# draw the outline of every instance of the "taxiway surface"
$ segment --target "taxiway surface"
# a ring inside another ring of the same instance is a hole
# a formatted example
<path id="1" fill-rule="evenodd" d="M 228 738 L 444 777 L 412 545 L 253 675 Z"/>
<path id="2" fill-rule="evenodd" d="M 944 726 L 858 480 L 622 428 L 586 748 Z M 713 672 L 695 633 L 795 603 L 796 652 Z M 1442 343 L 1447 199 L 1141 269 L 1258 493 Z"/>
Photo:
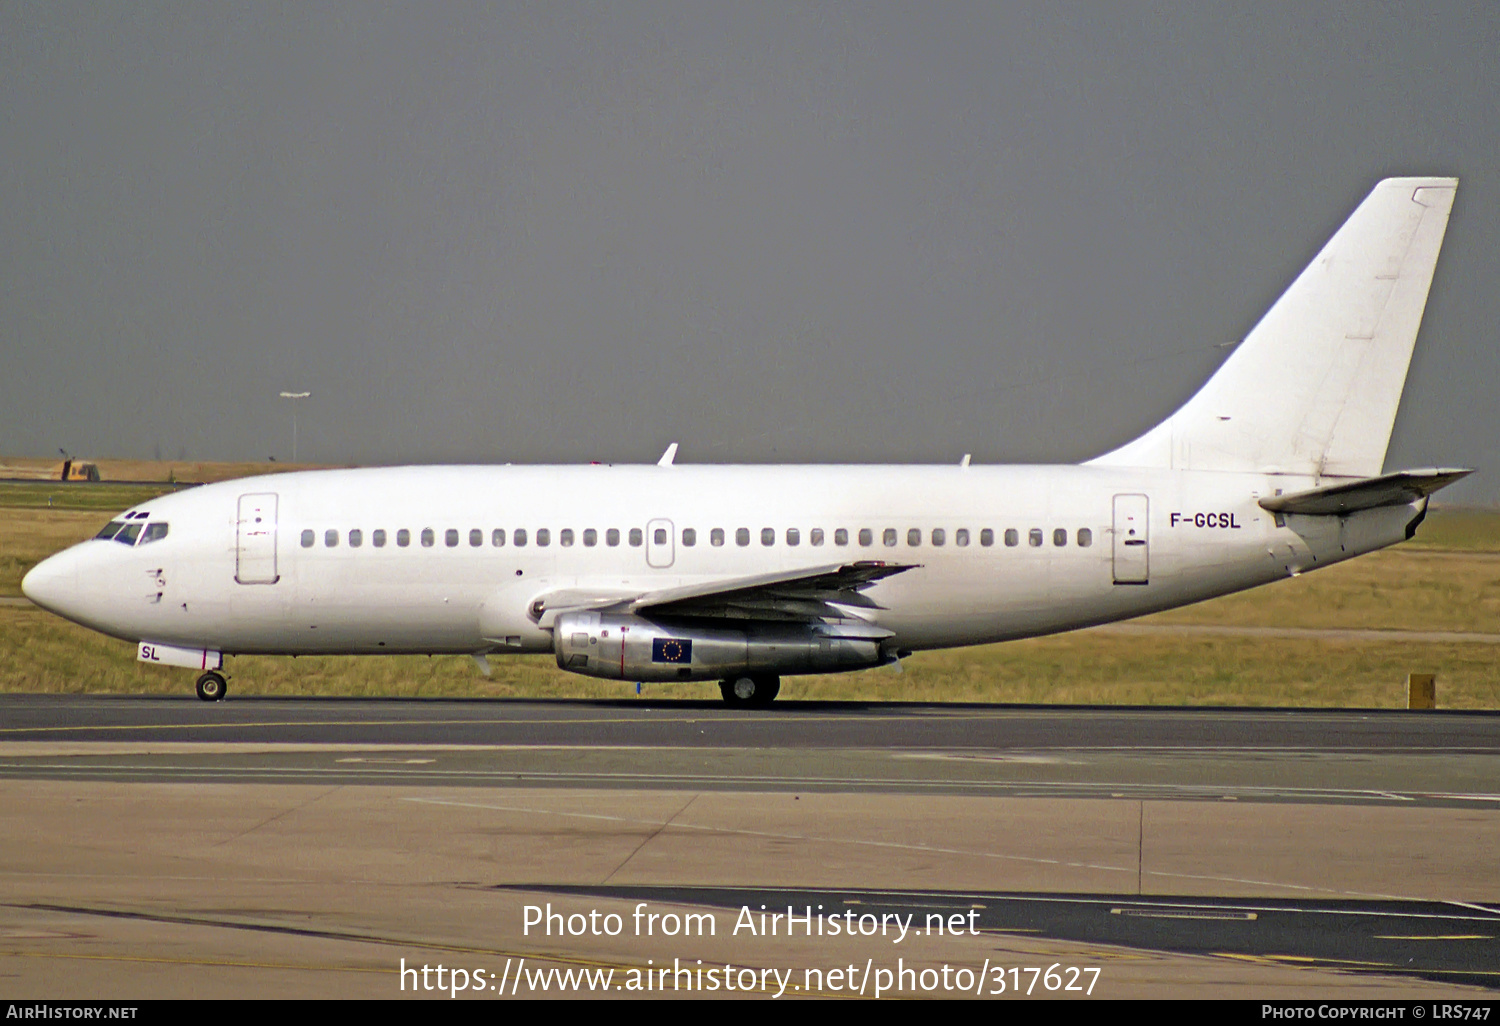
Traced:
<path id="1" fill-rule="evenodd" d="M 1100 968 L 1095 995 L 1434 997 L 1500 984 L 1500 715 L 1476 713 L 1122 709 L 793 702 L 748 714 L 704 703 L 238 699 L 211 706 L 191 699 L 0 696 L 0 968 L 30 997 L 226 995 L 401 996 L 400 958 L 499 972 L 521 957 L 540 967 L 736 964 L 803 970 L 849 964 L 1024 968 L 1035 963 Z M 974 910 L 973 933 L 907 937 L 752 936 L 729 932 L 740 906 L 926 916 Z M 640 905 L 717 917 L 714 935 L 542 935 L 524 928 L 527 906 L 628 918 Z M 820 974 L 806 992 L 846 993 Z"/>

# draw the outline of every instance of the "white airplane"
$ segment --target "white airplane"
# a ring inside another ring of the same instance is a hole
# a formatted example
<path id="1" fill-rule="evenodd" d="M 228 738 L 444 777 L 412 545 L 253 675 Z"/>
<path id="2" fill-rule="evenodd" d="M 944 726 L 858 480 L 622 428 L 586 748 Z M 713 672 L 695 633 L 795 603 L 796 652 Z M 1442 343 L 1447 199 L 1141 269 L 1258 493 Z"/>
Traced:
<path id="1" fill-rule="evenodd" d="M 1470 472 L 1438 468 L 1382 473 L 1384 457 L 1457 184 L 1446 177 L 1383 180 L 1206 384 L 1169 419 L 1127 445 L 1078 466 L 834 466 L 675 466 L 675 443 L 656 466 L 427 466 L 298 472 L 218 483 L 155 498 L 114 518 L 95 538 L 44 560 L 23 579 L 23 592 L 41 608 L 138 646 L 141 661 L 202 669 L 196 690 L 205 701 L 224 698 L 223 654 L 469 653 L 487 673 L 488 654 L 551 652 L 566 671 L 628 682 L 717 680 L 729 705 L 766 705 L 778 694 L 780 676 L 877 667 L 919 650 L 989 643 L 1086 627 L 1196 602 L 1331 564 L 1411 538 L 1433 492 Z"/>

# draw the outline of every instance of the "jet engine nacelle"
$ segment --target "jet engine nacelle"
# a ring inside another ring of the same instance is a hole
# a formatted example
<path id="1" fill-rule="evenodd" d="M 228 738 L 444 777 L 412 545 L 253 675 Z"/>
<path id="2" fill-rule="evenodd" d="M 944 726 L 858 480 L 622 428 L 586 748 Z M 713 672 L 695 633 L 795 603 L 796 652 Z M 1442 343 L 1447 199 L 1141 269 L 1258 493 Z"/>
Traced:
<path id="1" fill-rule="evenodd" d="M 686 626 L 655 622 L 642 617 L 584 611 L 558 614 L 554 628 L 557 664 L 565 670 L 602 678 L 641 681 L 723 680 L 741 674 L 807 674 L 861 669 L 888 663 L 893 656 L 885 651 L 892 633 L 879 628 L 854 625 L 767 624 L 744 628 Z"/>

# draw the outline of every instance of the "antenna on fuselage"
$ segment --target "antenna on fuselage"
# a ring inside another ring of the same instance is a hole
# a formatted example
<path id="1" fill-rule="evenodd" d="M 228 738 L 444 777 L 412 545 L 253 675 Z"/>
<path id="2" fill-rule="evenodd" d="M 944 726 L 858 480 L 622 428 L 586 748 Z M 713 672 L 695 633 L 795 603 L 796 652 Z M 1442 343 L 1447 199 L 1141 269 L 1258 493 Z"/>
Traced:
<path id="1" fill-rule="evenodd" d="M 678 450 L 678 443 L 674 442 L 669 444 L 662 457 L 658 460 L 657 465 L 663 467 L 669 467 L 674 465 L 674 461 Z"/>

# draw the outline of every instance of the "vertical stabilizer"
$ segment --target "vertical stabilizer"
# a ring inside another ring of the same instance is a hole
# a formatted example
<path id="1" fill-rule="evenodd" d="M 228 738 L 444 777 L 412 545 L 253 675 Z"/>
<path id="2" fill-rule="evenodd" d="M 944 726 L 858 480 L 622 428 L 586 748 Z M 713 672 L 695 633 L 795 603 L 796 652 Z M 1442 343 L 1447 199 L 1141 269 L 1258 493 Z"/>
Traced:
<path id="1" fill-rule="evenodd" d="M 1131 443 L 1089 462 L 1097 465 L 1366 477 L 1380 473 L 1458 181 L 1451 178 L 1395 178 L 1382 180 L 1204 387 L 1170 418 Z"/>

